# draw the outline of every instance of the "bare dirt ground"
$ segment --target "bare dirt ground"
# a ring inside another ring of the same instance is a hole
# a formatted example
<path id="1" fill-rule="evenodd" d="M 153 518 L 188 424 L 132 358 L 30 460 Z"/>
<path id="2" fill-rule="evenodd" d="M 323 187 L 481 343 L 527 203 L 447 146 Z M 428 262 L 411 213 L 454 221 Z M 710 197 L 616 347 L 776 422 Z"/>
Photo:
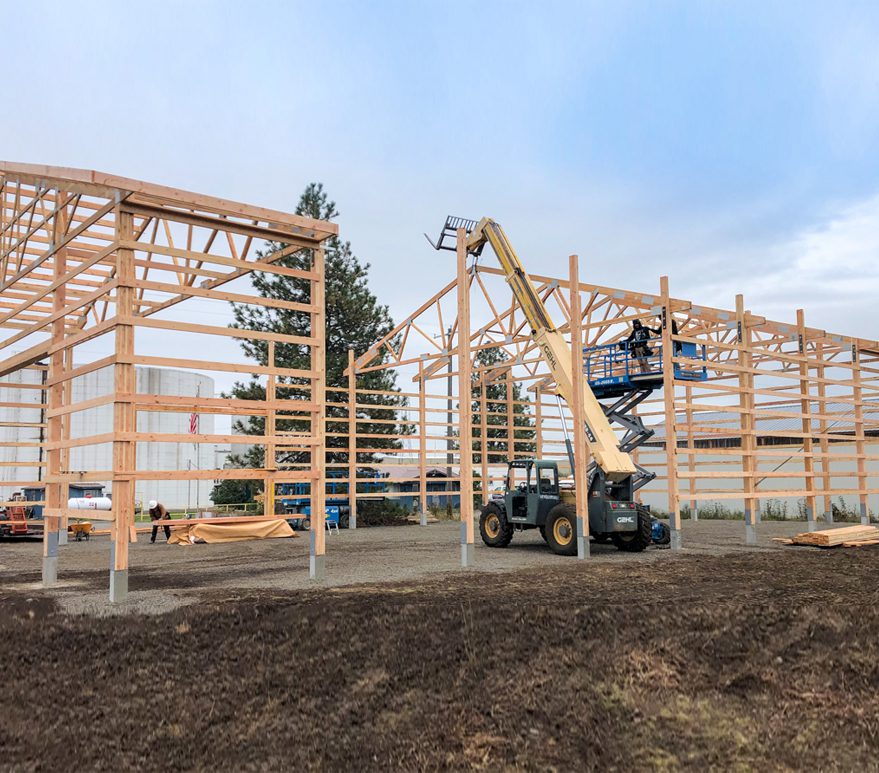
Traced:
<path id="1" fill-rule="evenodd" d="M 685 523 L 685 552 L 655 550 L 633 557 L 599 545 L 588 563 L 552 556 L 539 540 L 517 538 L 507 550 L 477 549 L 477 571 L 460 572 L 454 524 L 365 530 L 329 537 L 328 582 L 318 588 L 306 578 L 307 539 L 184 548 L 139 544 L 132 550 L 131 600 L 120 615 L 105 615 L 107 543 L 98 541 L 62 548 L 61 577 L 68 584 L 50 593 L 35 588 L 40 544 L 0 544 L 0 654 L 4 675 L 0 699 L 0 768 L 5 770 L 164 769 L 557 769 L 730 769 L 879 770 L 879 590 L 879 549 L 774 548 L 767 537 L 801 530 L 801 524 L 761 524 L 761 545 L 744 550 L 741 522 Z"/>

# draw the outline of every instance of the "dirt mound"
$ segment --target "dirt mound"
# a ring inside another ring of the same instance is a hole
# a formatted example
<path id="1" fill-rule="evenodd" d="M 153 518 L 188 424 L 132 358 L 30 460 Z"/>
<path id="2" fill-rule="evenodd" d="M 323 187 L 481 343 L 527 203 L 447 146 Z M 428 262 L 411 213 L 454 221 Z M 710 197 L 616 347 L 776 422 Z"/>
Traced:
<path id="1" fill-rule="evenodd" d="M 686 558 L 659 564 L 576 564 L 549 571 L 462 575 L 406 586 L 350 587 L 295 594 L 206 595 L 203 602 L 162 616 L 109 618 L 63 616 L 46 600 L 1 598 L 0 650 L 6 678 L 0 696 L 0 767 L 7 769 L 250 769 L 527 768 L 584 769 L 718 768 L 877 769 L 879 698 L 879 623 L 874 586 L 879 550 L 751 554 L 729 557 Z"/>

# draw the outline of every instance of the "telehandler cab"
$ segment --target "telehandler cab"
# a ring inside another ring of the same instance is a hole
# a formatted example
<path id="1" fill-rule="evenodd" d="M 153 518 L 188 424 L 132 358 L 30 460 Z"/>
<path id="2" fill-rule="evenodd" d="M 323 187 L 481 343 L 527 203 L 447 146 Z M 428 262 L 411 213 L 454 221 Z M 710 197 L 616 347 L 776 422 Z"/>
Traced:
<path id="1" fill-rule="evenodd" d="M 576 555 L 576 515 L 574 489 L 560 487 L 557 462 L 532 459 L 509 461 L 503 496 L 494 497 L 483 507 L 480 518 L 480 534 L 485 544 L 491 547 L 503 547 L 509 544 L 515 531 L 537 528 L 552 550 L 560 555 Z M 598 541 L 612 540 L 617 549 L 633 552 L 642 551 L 653 542 L 652 519 L 648 510 L 634 502 L 609 498 L 594 490 L 589 497 L 589 528 L 591 536 Z M 517 483 L 514 476 L 517 470 L 524 471 L 524 480 Z"/>

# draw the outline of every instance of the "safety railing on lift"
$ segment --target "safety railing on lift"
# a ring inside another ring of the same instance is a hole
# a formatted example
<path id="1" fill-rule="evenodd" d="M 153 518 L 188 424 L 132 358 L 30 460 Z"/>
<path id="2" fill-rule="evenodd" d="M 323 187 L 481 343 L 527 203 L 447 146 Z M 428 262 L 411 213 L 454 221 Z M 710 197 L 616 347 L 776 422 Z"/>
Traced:
<path id="1" fill-rule="evenodd" d="M 584 371 L 591 386 L 603 386 L 656 380 L 662 378 L 663 370 L 663 342 L 659 339 L 651 339 L 646 346 L 624 341 L 592 347 L 583 347 Z M 704 345 L 675 341 L 675 358 L 691 360 L 693 365 L 675 362 L 674 367 L 675 379 L 701 381 L 707 379 L 707 370 L 704 364 L 706 359 L 706 349 Z"/>

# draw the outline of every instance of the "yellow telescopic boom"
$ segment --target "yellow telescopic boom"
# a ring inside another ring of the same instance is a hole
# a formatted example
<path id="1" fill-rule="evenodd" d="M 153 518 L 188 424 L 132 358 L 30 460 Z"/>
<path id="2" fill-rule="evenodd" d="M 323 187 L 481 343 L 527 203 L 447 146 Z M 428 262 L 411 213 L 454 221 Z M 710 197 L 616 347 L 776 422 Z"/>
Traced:
<path id="1" fill-rule="evenodd" d="M 470 233 L 467 240 L 468 251 L 477 252 L 488 241 L 498 258 L 512 291 L 531 327 L 531 333 L 554 377 L 559 392 L 569 405 L 573 405 L 572 358 L 570 345 L 557 330 L 543 302 L 537 294 L 529 277 L 500 225 L 489 218 L 483 218 Z M 586 433 L 591 454 L 609 480 L 621 480 L 636 473 L 636 468 L 630 456 L 619 449 L 619 442 L 601 405 L 584 379 L 582 399 L 586 423 Z"/>

